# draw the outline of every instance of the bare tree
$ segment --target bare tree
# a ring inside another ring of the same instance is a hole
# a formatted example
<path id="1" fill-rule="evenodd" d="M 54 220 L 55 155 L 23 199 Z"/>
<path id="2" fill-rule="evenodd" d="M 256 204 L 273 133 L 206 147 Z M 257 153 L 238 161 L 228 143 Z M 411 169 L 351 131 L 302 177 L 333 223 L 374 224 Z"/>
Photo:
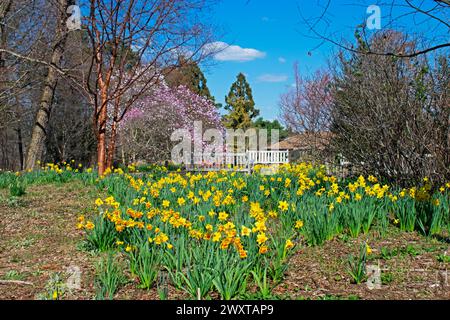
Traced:
<path id="1" fill-rule="evenodd" d="M 182 60 L 199 61 L 211 53 L 201 49 L 207 43 L 212 42 L 210 26 L 204 23 L 210 0 L 172 0 L 116 1 L 96 0 L 82 1 L 82 12 L 88 12 L 88 16 L 84 19 L 83 30 L 84 39 L 89 39 L 88 44 L 79 39 L 81 53 L 77 58 L 78 62 L 69 66 L 66 60 L 74 60 L 74 50 L 70 49 L 66 57 L 64 53 L 70 34 L 67 29 L 68 9 L 74 0 L 18 0 L 1 3 L 0 13 L 6 15 L 9 11 L 16 19 L 23 12 L 29 19 L 31 23 L 18 22 L 14 25 L 14 19 L 1 19 L 3 41 L 5 28 L 14 32 L 14 39 L 0 45 L 1 60 L 9 59 L 9 64 L 8 77 L 8 84 L 0 92 L 0 98 L 17 97 L 15 102 L 8 102 L 8 110 L 14 110 L 14 115 L 19 115 L 18 108 L 10 109 L 9 104 L 22 105 L 30 111 L 34 110 L 35 93 L 40 91 L 39 106 L 27 153 L 26 168 L 35 167 L 43 152 L 56 86 L 59 79 L 65 79 L 80 92 L 80 100 L 87 99 L 92 109 L 94 130 L 97 140 L 98 166 L 101 173 L 111 164 L 114 157 L 118 125 L 128 110 L 142 94 L 150 89 L 162 79 L 164 75 L 177 67 L 177 62 Z M 45 79 L 38 81 L 33 72 L 41 75 L 42 71 Z M 23 120 L 18 116 L 17 123 Z M 10 94 L 16 88 L 15 95 Z"/>
<path id="2" fill-rule="evenodd" d="M 330 109 L 332 101 L 331 90 L 331 78 L 330 74 L 323 70 L 318 70 L 311 76 L 301 76 L 298 69 L 298 63 L 294 63 L 294 72 L 295 84 L 287 92 L 281 95 L 279 104 L 282 113 L 282 117 L 287 126 L 296 132 L 306 132 L 315 133 L 323 131 L 328 131 L 330 120 Z"/>
<path id="3" fill-rule="evenodd" d="M 307 28 L 307 36 L 319 41 L 317 48 L 324 44 L 329 43 L 342 50 L 357 53 L 394 56 L 401 58 L 408 58 L 450 48 L 449 34 L 450 28 L 449 16 L 450 12 L 450 1 L 444 0 L 424 1 L 420 0 L 386 1 L 365 1 L 353 2 L 353 6 L 360 7 L 363 18 L 360 24 L 350 31 L 356 38 L 357 44 L 342 36 L 337 30 L 333 10 L 342 10 L 342 4 L 332 0 L 317 0 L 316 5 L 318 14 L 313 17 L 303 16 L 301 6 L 299 12 L 303 23 Z M 404 38 L 405 43 L 415 39 L 416 46 L 414 51 L 403 52 L 400 47 L 393 51 L 379 51 L 370 45 L 370 38 L 373 34 L 382 33 L 389 29 L 403 32 L 411 36 Z M 371 5 L 376 5 L 380 7 L 382 12 L 382 30 L 368 30 L 366 23 L 366 10 Z"/>
<path id="4" fill-rule="evenodd" d="M 58 80 L 59 74 L 54 68 L 48 67 L 48 71 L 40 100 L 40 105 L 36 117 L 36 121 L 32 133 L 31 139 L 28 148 L 25 166 L 26 169 L 31 169 L 35 167 L 37 162 L 41 157 L 44 146 L 47 133 L 48 125 L 52 107 L 53 98 Z M 55 38 L 53 44 L 50 62 L 54 66 L 59 67 L 63 56 L 69 31 L 67 27 L 68 13 L 69 7 L 75 4 L 75 0 L 58 0 L 56 8 L 58 15 L 56 26 Z"/>
<path id="5" fill-rule="evenodd" d="M 312 153 L 317 154 L 317 148 L 321 148 L 328 144 L 331 109 L 332 105 L 331 76 L 328 72 L 321 70 L 316 71 L 312 76 L 304 76 L 300 75 L 297 63 L 294 63 L 294 70 L 295 84 L 285 93 L 280 96 L 279 104 L 281 112 L 281 116 L 286 126 L 294 132 L 306 135 L 312 148 Z"/>
<path id="6" fill-rule="evenodd" d="M 69 86 L 63 86 L 66 90 L 63 95 L 58 91 L 55 101 L 59 106 L 53 110 L 49 125 L 46 142 L 46 152 L 43 159 L 47 162 L 56 163 L 68 162 L 74 159 L 85 166 L 89 166 L 95 162 L 96 150 L 96 142 L 95 137 L 91 123 L 91 114 L 85 104 L 81 104 L 75 100 L 78 94 Z"/>
<path id="7" fill-rule="evenodd" d="M 427 88 L 431 88 L 430 99 L 432 103 L 430 112 L 434 115 L 433 129 L 435 128 L 434 134 L 435 132 L 434 141 L 436 142 L 433 151 L 436 168 L 436 172 L 441 173 L 442 177 L 442 180 L 450 177 L 450 71 L 449 58 L 444 56 L 440 56 L 435 63 L 435 68 L 430 70 L 427 84 Z"/>
<path id="8" fill-rule="evenodd" d="M 366 170 L 401 184 L 408 184 L 427 175 L 438 181 L 449 177 L 448 156 L 443 156 L 448 150 L 448 127 L 449 123 L 448 98 L 448 74 L 433 84 L 433 72 L 424 55 L 413 58 L 400 58 L 389 56 L 354 53 L 347 56 L 342 52 L 336 59 L 339 63 L 335 74 L 334 89 L 334 102 L 332 118 L 333 145 L 336 151 L 355 164 L 363 163 Z M 388 51 L 402 50 L 406 52 L 415 52 L 415 43 L 410 41 L 405 48 L 405 35 L 397 32 L 387 32 L 373 38 L 370 45 L 377 51 Z M 439 71 L 434 77 L 440 78 Z"/>
<path id="9" fill-rule="evenodd" d="M 0 112 L 6 114 L 6 106 L 5 95 L 1 93 L 5 92 L 5 89 L 7 81 L 7 76 L 6 53 L 0 51 Z M 0 4 L 0 48 L 6 48 L 8 36 L 7 37 L 6 22 L 5 24 L 6 17 L 10 11 L 12 6 L 12 0 L 5 1 Z M 3 122 L 7 117 L 2 117 L 1 121 Z M 3 125 L 0 123 L 0 127 Z"/>
<path id="10" fill-rule="evenodd" d="M 171 66 L 175 67 L 181 54 L 189 60 L 196 60 L 203 58 L 202 46 L 211 41 L 210 28 L 202 22 L 202 13 L 209 1 L 203 0 L 163 0 L 121 1 L 91 0 L 86 26 L 90 38 L 92 54 L 90 70 L 86 78 L 86 86 L 94 113 L 93 122 L 97 138 L 97 160 L 99 173 L 102 174 L 108 166 L 112 164 L 115 149 L 118 125 L 126 113 L 137 99 L 161 80 L 163 67 Z M 140 81 L 140 90 L 135 92 L 124 101 L 123 97 Z M 112 122 L 109 131 L 107 122 Z"/>
<path id="11" fill-rule="evenodd" d="M 0 26 L 1 30 L 0 59 L 1 68 L 0 75 L 0 107 L 2 114 L 0 121 L 0 129 L 2 138 L 0 142 L 2 150 L 7 150 L 0 159 L 0 165 L 10 169 L 22 169 L 24 160 L 24 150 L 35 107 L 35 101 L 39 99 L 35 97 L 35 93 L 42 91 L 42 68 L 31 61 L 47 56 L 48 40 L 52 35 L 51 31 L 53 19 L 49 13 L 50 3 L 42 0 L 27 1 L 23 0 L 5 1 L 0 3 Z M 34 57 L 30 60 L 24 60 L 18 57 L 24 55 Z"/>

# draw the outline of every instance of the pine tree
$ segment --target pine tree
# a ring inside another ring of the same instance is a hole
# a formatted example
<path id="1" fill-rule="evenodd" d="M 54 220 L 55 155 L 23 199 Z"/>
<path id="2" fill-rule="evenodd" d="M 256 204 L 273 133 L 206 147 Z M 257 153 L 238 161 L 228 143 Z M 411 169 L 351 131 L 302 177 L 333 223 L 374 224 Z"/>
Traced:
<path id="1" fill-rule="evenodd" d="M 206 78 L 204 74 L 201 70 L 198 64 L 194 61 L 188 61 L 181 57 L 178 64 L 180 68 L 173 70 L 166 76 L 166 80 L 170 87 L 175 88 L 181 85 L 183 85 L 190 89 L 192 92 L 206 98 L 215 103 L 215 98 L 212 96 L 208 87 Z"/>
<path id="2" fill-rule="evenodd" d="M 246 130 L 252 126 L 252 120 L 259 115 L 259 110 L 255 108 L 255 103 L 253 99 L 251 88 L 244 75 L 241 73 L 237 76 L 237 80 L 232 85 L 229 93 L 225 98 L 226 105 L 224 109 L 230 112 L 224 116 L 224 123 L 227 128 L 238 129 L 242 129 Z"/>

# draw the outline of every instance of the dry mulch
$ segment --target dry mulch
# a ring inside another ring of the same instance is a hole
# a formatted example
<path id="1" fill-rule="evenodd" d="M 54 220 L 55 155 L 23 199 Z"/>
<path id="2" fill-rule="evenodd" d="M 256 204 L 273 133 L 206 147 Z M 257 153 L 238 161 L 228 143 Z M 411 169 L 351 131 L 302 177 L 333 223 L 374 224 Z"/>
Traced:
<path id="1" fill-rule="evenodd" d="M 450 299 L 450 264 L 438 261 L 437 254 L 450 253 L 448 244 L 435 240 L 426 238 L 414 233 L 405 233 L 393 228 L 386 236 L 380 237 L 373 231 L 367 236 L 361 236 L 357 239 L 337 239 L 330 241 L 319 247 L 306 247 L 298 250 L 290 260 L 286 279 L 273 291 L 281 296 L 286 295 L 291 299 L 366 299 L 397 300 L 420 299 Z M 361 244 L 367 241 L 373 251 L 367 264 L 380 267 L 382 283 L 380 288 L 369 289 L 367 283 L 353 284 L 347 271 L 349 254 L 357 255 Z M 380 248 L 400 249 L 400 253 L 389 257 L 382 257 Z M 409 246 L 410 253 L 406 251 Z"/>
<path id="2" fill-rule="evenodd" d="M 46 293 L 46 285 L 53 275 L 60 273 L 62 278 L 66 279 L 70 276 L 69 267 L 78 267 L 81 272 L 81 289 L 66 293 L 66 298 L 77 299 L 90 299 L 93 294 L 93 257 L 77 249 L 84 236 L 76 228 L 77 218 L 79 214 L 90 209 L 94 189 L 85 187 L 80 182 L 72 182 L 67 184 L 30 186 L 27 190 L 27 194 L 21 197 L 16 204 L 8 203 L 8 190 L 0 190 L 0 195 L 3 199 L 0 203 L 0 232 L 2 236 L 0 240 L 0 280 L 0 299 L 35 299 Z M 16 275 L 12 280 L 8 273 L 14 272 Z M 16 279 L 30 284 L 12 282 Z"/>

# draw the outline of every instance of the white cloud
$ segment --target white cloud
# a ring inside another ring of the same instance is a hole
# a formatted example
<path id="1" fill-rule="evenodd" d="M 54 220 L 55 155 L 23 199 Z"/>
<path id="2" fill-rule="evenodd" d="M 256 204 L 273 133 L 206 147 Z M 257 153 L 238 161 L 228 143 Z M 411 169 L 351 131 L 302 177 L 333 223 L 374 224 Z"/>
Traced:
<path id="1" fill-rule="evenodd" d="M 267 74 L 264 74 L 260 76 L 259 75 L 258 80 L 261 82 L 269 82 L 273 83 L 284 82 L 288 80 L 288 76 L 286 75 Z"/>
<path id="2" fill-rule="evenodd" d="M 278 61 L 283 64 L 287 62 L 287 61 L 284 57 L 280 57 L 279 56 Z"/>
<path id="3" fill-rule="evenodd" d="M 230 61 L 245 62 L 254 60 L 260 58 L 264 58 L 267 54 L 256 49 L 248 48 L 243 48 L 239 46 L 235 45 L 230 45 L 224 42 L 213 42 L 205 45 L 204 50 L 209 53 L 213 54 L 215 60 L 222 61 Z"/>

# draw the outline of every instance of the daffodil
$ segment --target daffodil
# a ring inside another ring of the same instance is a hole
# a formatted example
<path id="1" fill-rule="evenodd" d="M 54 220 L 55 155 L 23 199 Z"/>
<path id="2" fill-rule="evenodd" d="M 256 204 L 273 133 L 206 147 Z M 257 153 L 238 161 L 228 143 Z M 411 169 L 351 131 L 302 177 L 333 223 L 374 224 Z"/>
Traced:
<path id="1" fill-rule="evenodd" d="M 185 199 L 181 197 L 182 198 L 178 198 L 177 202 L 179 206 L 183 206 L 186 202 L 186 200 Z"/>
<path id="2" fill-rule="evenodd" d="M 366 245 L 366 251 L 367 255 L 368 255 L 372 254 L 372 250 L 370 246 L 367 244 Z"/>
<path id="3" fill-rule="evenodd" d="M 217 242 L 220 241 L 222 235 L 221 232 L 215 232 L 213 235 L 212 240 L 213 242 Z"/>
<path id="4" fill-rule="evenodd" d="M 282 211 L 287 211 L 289 208 L 289 204 L 285 201 L 279 201 L 279 203 L 278 208 Z"/>
<path id="5" fill-rule="evenodd" d="M 263 232 L 259 233 L 258 232 L 257 239 L 257 243 L 260 245 L 266 242 L 268 239 L 265 233 Z"/>
<path id="6" fill-rule="evenodd" d="M 246 236 L 246 237 L 250 236 L 251 233 L 251 229 L 244 226 L 242 226 L 241 236 L 242 234 L 242 236 Z"/>
<path id="7" fill-rule="evenodd" d="M 90 230 L 94 229 L 95 225 L 90 221 L 88 221 L 85 226 L 86 229 Z"/>
<path id="8" fill-rule="evenodd" d="M 262 254 L 264 254 L 268 252 L 268 247 L 266 246 L 261 246 L 259 249 L 259 253 Z"/>
<path id="9" fill-rule="evenodd" d="M 163 200 L 162 205 L 164 208 L 168 208 L 170 205 L 170 201 L 168 200 Z"/>
<path id="10" fill-rule="evenodd" d="M 220 212 L 219 215 L 219 219 L 220 221 L 224 221 L 228 218 L 228 214 L 225 212 Z"/>
<path id="11" fill-rule="evenodd" d="M 289 239 L 287 241 L 286 239 L 285 248 L 287 250 L 288 250 L 294 247 L 294 243 Z"/>
<path id="12" fill-rule="evenodd" d="M 271 218 L 275 218 L 273 219 L 277 218 L 278 214 L 277 212 L 272 210 L 273 211 L 269 211 L 268 214 L 268 216 Z"/>
<path id="13" fill-rule="evenodd" d="M 241 259 L 243 259 L 247 258 L 247 251 L 245 250 L 239 250 L 239 255 Z"/>
<path id="14" fill-rule="evenodd" d="M 215 212 L 211 210 L 211 211 L 208 212 L 208 215 L 211 217 L 213 217 L 217 214 Z"/>

